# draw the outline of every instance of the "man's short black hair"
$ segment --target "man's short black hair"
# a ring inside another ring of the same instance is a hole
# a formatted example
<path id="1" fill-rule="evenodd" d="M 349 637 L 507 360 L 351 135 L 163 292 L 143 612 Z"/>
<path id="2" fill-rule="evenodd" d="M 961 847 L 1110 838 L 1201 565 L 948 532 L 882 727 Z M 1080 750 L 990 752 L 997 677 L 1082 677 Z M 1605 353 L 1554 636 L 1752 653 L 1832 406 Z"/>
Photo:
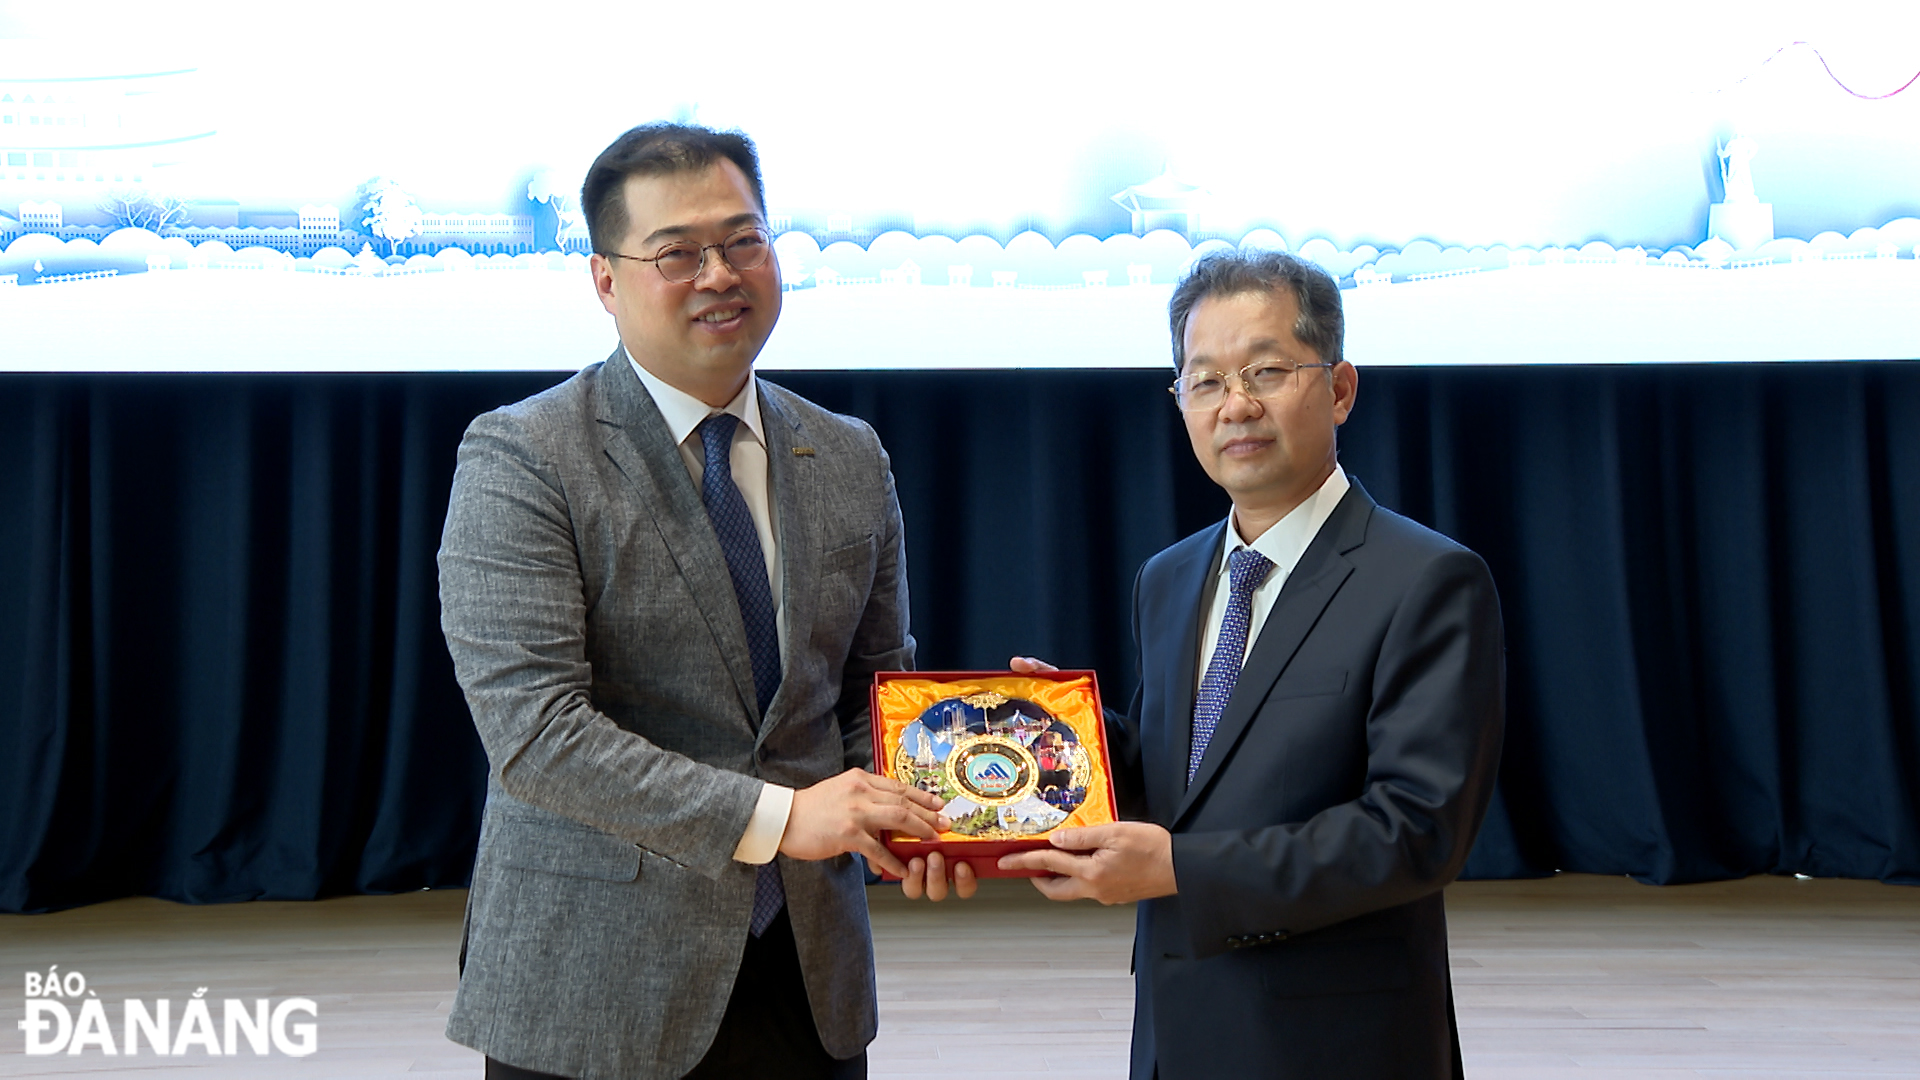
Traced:
<path id="1" fill-rule="evenodd" d="M 1177 374 L 1184 366 L 1184 334 L 1193 308 L 1203 299 L 1251 293 L 1275 294 L 1283 288 L 1290 290 L 1300 311 L 1292 330 L 1299 341 L 1313 349 L 1323 363 L 1337 364 L 1343 360 L 1344 317 L 1339 286 L 1321 267 L 1286 252 L 1263 251 L 1222 251 L 1199 258 L 1174 292 L 1169 305 L 1174 367 Z"/>
<path id="2" fill-rule="evenodd" d="M 732 161 L 748 177 L 758 209 L 765 215 L 765 201 L 760 167 L 754 143 L 740 131 L 719 131 L 696 125 L 658 122 L 637 126 L 624 133 L 600 153 L 588 171 L 582 189 L 580 205 L 587 221 L 592 249 L 599 254 L 613 253 L 631 227 L 624 198 L 624 184 L 629 176 L 653 176 L 704 170 L 722 160 Z"/>

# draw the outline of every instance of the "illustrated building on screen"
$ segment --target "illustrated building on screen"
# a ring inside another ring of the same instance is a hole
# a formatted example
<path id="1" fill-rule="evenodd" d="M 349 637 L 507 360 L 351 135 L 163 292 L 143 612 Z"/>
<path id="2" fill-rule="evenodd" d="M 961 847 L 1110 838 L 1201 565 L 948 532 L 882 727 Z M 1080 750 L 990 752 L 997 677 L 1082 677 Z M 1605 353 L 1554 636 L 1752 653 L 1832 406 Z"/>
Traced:
<path id="1" fill-rule="evenodd" d="M 1205 204 L 1210 194 L 1205 188 L 1177 179 L 1170 168 L 1159 176 L 1145 182 L 1129 186 L 1111 197 L 1112 201 L 1128 211 L 1131 217 L 1131 231 L 1138 236 L 1156 229 L 1167 229 L 1182 233 L 1190 238 L 1199 230 Z"/>

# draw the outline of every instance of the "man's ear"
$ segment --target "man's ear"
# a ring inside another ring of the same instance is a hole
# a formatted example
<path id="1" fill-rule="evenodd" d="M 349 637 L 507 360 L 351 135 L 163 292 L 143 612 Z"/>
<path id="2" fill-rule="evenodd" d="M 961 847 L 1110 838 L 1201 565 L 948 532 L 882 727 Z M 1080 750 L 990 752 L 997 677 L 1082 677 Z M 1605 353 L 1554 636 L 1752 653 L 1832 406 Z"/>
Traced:
<path id="1" fill-rule="evenodd" d="M 613 273 L 612 260 L 601 254 L 595 253 L 590 256 L 588 267 L 599 299 L 608 314 L 617 314 L 615 303 L 615 284 Z"/>
<path id="2" fill-rule="evenodd" d="M 1357 369 L 1349 362 L 1343 360 L 1329 370 L 1334 398 L 1334 419 L 1336 426 L 1343 425 L 1351 412 L 1357 398 Z"/>

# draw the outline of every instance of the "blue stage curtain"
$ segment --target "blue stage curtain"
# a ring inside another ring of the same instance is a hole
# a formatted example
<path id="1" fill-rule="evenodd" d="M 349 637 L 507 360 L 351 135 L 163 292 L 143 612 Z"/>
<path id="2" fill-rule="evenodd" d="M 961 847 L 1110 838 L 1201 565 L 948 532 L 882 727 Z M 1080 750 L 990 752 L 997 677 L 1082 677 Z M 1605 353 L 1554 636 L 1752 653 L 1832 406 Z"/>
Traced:
<path id="1" fill-rule="evenodd" d="M 464 884 L 472 862 L 485 767 L 438 632 L 434 559 L 459 433 L 474 414 L 556 383 L 561 374 L 0 376 L 0 764 L 0 911 L 45 910 L 133 894 L 197 902 L 391 891 Z M 1378 500 L 1481 551 L 1500 585 L 1508 630 L 1510 724 L 1496 802 L 1467 870 L 1479 878 L 1582 870 L 1670 883 L 1783 872 L 1920 882 L 1920 364 L 1364 370 L 1358 409 L 1342 434 L 1342 461 Z M 909 531 L 909 570 L 923 667 L 997 667 L 1016 651 L 1098 668 L 1109 703 L 1123 707 L 1134 685 L 1128 590 L 1141 559 L 1225 513 L 1225 501 L 1194 464 L 1161 371 L 792 373 L 774 380 L 875 425 L 892 454 Z"/>

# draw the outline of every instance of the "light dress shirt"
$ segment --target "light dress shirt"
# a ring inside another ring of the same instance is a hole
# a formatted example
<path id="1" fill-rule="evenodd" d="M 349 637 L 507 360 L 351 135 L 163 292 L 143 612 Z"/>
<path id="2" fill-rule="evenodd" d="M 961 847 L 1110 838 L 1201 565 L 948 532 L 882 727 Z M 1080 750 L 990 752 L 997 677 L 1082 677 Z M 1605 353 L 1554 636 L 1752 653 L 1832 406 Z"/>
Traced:
<path id="1" fill-rule="evenodd" d="M 746 502 L 765 560 L 772 599 L 775 603 L 777 632 L 785 664 L 787 615 L 782 590 L 783 575 L 769 482 L 767 449 L 756 381 L 750 371 L 744 387 L 725 407 L 716 409 L 659 379 L 629 356 L 629 360 L 666 422 L 697 490 L 704 478 L 704 448 L 697 428 L 709 417 L 724 412 L 738 417 L 729 456 L 732 475 Z M 775 856 L 791 811 L 794 789 L 766 782 L 733 858 L 748 864 L 765 864 Z"/>
<path id="2" fill-rule="evenodd" d="M 1251 618 L 1246 640 L 1250 652 L 1287 579 L 1309 545 L 1351 486 L 1341 466 L 1337 465 L 1321 487 L 1252 542 L 1245 541 L 1240 534 L 1235 514 L 1230 513 L 1224 537 L 1215 588 L 1203 616 L 1203 631 L 1194 688 L 1197 696 L 1216 648 L 1231 592 L 1231 578 L 1228 556 L 1237 549 L 1252 548 L 1275 565 L 1252 595 Z M 1239 660 L 1244 664 L 1245 652 Z"/>

